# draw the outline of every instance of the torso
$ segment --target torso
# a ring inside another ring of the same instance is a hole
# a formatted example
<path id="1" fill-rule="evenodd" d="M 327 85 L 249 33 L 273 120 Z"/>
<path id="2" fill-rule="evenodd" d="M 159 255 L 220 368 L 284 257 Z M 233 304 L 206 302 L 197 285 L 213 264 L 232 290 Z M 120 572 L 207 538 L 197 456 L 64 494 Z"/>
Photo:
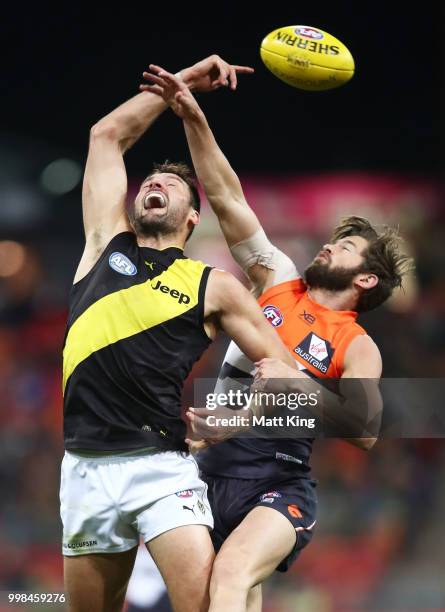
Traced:
<path id="1" fill-rule="evenodd" d="M 310 299 L 305 285 L 300 278 L 275 285 L 261 295 L 258 301 L 266 317 L 274 327 L 300 368 L 308 374 L 319 379 L 341 378 L 343 372 L 345 351 L 354 338 L 367 332 L 356 323 L 356 313 L 349 311 L 336 311 L 323 307 Z M 284 479 L 292 475 L 308 476 L 310 471 L 309 462 L 312 446 L 312 438 L 280 439 L 234 438 L 223 443 L 210 447 L 198 455 L 198 461 L 202 470 L 208 475 L 242 478 Z M 229 389 L 246 390 L 251 382 L 254 366 L 232 341 L 226 354 L 215 391 L 227 393 Z"/>
<path id="2" fill-rule="evenodd" d="M 153 446 L 164 449 L 185 450 L 185 425 L 181 418 L 181 394 L 183 383 L 195 362 L 211 342 L 204 330 L 204 306 L 205 290 L 210 269 L 204 263 L 187 259 L 179 248 L 172 247 L 162 250 L 138 246 L 134 233 L 123 232 L 112 239 L 88 274 L 73 286 L 70 296 L 70 309 L 64 348 L 64 415 L 65 445 L 69 449 L 121 450 Z"/>

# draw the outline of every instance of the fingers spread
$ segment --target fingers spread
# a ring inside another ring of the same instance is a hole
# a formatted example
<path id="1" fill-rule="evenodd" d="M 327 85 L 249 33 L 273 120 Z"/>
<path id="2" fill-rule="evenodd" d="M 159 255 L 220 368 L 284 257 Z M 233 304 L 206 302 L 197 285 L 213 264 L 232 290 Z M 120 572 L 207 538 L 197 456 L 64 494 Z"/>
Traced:
<path id="1" fill-rule="evenodd" d="M 157 85 L 151 85 L 141 84 L 138 88 L 142 91 L 148 91 L 162 96 L 163 92 L 163 88 Z"/>
<path id="2" fill-rule="evenodd" d="M 149 80 L 163 87 L 167 86 L 166 80 L 165 80 L 158 75 L 151 73 L 147 72 L 143 72 L 143 77 L 147 80 Z"/>
<path id="3" fill-rule="evenodd" d="M 158 77 L 161 77 L 167 81 L 171 83 L 175 83 L 179 81 L 175 76 L 175 75 L 167 71 L 159 66 L 152 64 L 150 64 L 150 70 L 155 73 Z"/>

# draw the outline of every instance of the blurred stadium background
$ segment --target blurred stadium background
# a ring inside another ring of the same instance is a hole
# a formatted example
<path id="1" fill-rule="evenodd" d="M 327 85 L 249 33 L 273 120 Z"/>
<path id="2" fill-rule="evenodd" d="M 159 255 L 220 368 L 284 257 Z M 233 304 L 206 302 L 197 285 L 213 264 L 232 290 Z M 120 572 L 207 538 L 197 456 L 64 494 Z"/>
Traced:
<path id="1" fill-rule="evenodd" d="M 383 15 L 369 2 L 356 15 L 347 2 L 312 10 L 280 11 L 253 19 L 241 18 L 236 3 L 226 2 L 223 13 L 213 19 L 196 3 L 183 20 L 179 12 L 166 21 L 160 10 L 126 16 L 136 37 L 120 40 L 107 15 L 88 14 L 88 26 L 78 6 L 65 7 L 43 21 L 39 6 L 32 9 L 6 33 L 11 37 L 3 78 L 7 84 L 0 139 L 0 591 L 62 592 L 63 588 L 58 505 L 59 466 L 62 453 L 61 356 L 69 287 L 82 249 L 81 180 L 90 126 L 119 103 L 136 92 L 142 70 L 152 61 L 175 71 L 214 52 L 232 62 L 255 66 L 255 76 L 241 80 L 238 93 L 225 91 L 199 97 L 218 140 L 241 178 L 248 198 L 273 240 L 304 269 L 342 214 L 362 214 L 377 222 L 399 225 L 417 264 L 416 276 L 385 307 L 360 319 L 382 351 L 385 377 L 445 377 L 445 226 L 439 145 L 439 77 L 436 62 L 440 18 L 432 13 L 386 7 Z M 428 612 L 445 610 L 445 442 L 440 439 L 383 440 L 366 454 L 339 441 L 317 441 L 313 458 L 314 475 L 319 481 L 319 517 L 314 539 L 288 574 L 276 576 L 266 584 L 265 612 Z M 293 23 L 318 26 L 338 37 L 349 47 L 358 65 L 355 78 L 341 90 L 317 94 L 295 91 L 268 73 L 258 57 L 260 38 L 276 27 Z M 127 157 L 131 191 L 146 174 L 153 161 L 189 159 L 180 121 L 167 112 Z M 201 225 L 188 246 L 189 255 L 236 273 L 212 213 L 204 206 Z M 216 375 L 227 342 L 220 338 L 197 365 L 193 374 L 207 378 Z M 192 401 L 192 384 L 187 387 L 184 405 Z"/>

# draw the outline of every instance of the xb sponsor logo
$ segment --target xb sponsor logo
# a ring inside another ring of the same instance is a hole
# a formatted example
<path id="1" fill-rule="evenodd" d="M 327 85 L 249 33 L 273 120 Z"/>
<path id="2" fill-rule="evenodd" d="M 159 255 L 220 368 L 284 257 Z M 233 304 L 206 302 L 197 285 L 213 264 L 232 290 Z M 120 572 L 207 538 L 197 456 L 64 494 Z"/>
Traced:
<path id="1" fill-rule="evenodd" d="M 131 276 L 135 275 L 137 273 L 137 269 L 135 265 L 123 254 L 119 252 L 113 252 L 109 258 L 109 264 L 112 269 L 117 272 L 124 275 Z"/>
<path id="2" fill-rule="evenodd" d="M 299 317 L 306 323 L 310 325 L 314 324 L 316 320 L 315 316 L 310 313 L 309 313 L 304 310 L 303 311 L 303 312 L 299 314 Z"/>
<path id="3" fill-rule="evenodd" d="M 279 309 L 273 305 L 267 305 L 263 308 L 263 312 L 267 320 L 275 327 L 282 325 L 284 318 Z"/>

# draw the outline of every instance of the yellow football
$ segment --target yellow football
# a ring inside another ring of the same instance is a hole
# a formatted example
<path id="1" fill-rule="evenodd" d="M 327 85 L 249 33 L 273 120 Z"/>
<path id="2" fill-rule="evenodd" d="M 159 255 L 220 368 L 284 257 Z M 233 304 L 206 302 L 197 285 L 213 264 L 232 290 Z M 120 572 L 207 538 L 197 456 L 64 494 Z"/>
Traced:
<path id="1" fill-rule="evenodd" d="M 353 57 L 345 45 L 336 38 L 328 33 L 314 27 L 298 25 L 278 28 L 266 36 L 261 43 L 260 54 L 265 66 L 276 76 L 287 84 L 300 89 L 316 91 L 331 89 L 341 86 L 351 79 L 354 73 L 355 66 Z"/>

